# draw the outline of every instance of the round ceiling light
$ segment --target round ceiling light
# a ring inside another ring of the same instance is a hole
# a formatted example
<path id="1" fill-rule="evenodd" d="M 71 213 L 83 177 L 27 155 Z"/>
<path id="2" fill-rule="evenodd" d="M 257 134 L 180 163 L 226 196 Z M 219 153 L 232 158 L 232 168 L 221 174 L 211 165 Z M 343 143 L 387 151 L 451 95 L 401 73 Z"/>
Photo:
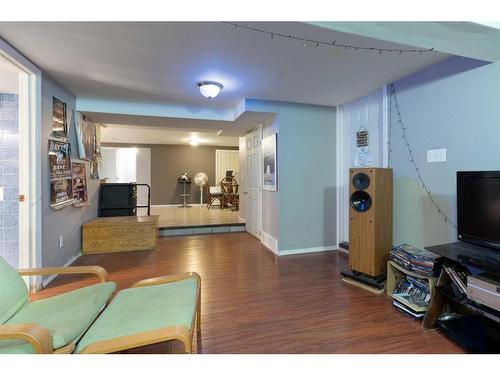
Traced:
<path id="1" fill-rule="evenodd" d="M 197 146 L 199 144 L 199 140 L 196 138 L 190 138 L 189 137 L 188 142 L 191 146 Z"/>
<path id="2" fill-rule="evenodd" d="M 202 82 L 198 82 L 197 87 L 198 85 L 201 94 L 205 97 L 211 99 L 211 98 L 215 98 L 220 92 L 223 87 L 221 83 L 213 81 L 200 81 Z"/>

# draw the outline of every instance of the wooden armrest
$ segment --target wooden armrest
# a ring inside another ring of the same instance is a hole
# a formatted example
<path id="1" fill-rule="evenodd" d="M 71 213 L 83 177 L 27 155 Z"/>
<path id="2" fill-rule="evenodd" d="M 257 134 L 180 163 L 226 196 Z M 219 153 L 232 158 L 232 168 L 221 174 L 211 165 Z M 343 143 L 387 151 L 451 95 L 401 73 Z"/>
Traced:
<path id="1" fill-rule="evenodd" d="M 131 287 L 132 288 L 156 285 L 187 279 L 192 278 L 196 279 L 199 288 L 201 281 L 200 275 L 195 272 L 185 272 L 187 273 L 182 273 L 163 276 L 147 279 L 141 280 L 133 284 Z"/>
<path id="2" fill-rule="evenodd" d="M 21 276 L 38 275 L 69 274 L 94 274 L 99 278 L 101 282 L 106 282 L 108 279 L 108 273 L 103 267 L 97 266 L 71 266 L 67 267 L 55 267 L 39 268 L 17 269 L 18 272 Z"/>
<path id="3" fill-rule="evenodd" d="M 49 354 L 53 353 L 53 339 L 48 330 L 45 328 L 33 323 L 24 323 L 22 324 L 8 324 L 0 325 L 0 340 L 23 340 L 32 345 L 37 354 Z"/>
<path id="4" fill-rule="evenodd" d="M 191 336 L 190 332 L 186 327 L 180 326 L 174 326 L 172 327 L 166 327 L 144 332 L 141 332 L 129 335 L 98 341 L 90 344 L 83 348 L 80 354 L 106 354 L 144 346 L 171 340 L 178 340 L 183 342 L 186 352 L 191 353 Z"/>

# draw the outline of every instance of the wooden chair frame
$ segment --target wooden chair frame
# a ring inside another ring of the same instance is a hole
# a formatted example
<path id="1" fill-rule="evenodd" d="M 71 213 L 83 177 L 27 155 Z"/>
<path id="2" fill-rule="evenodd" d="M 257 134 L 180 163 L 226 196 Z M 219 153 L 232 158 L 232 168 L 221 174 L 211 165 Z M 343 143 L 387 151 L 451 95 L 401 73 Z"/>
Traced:
<path id="1" fill-rule="evenodd" d="M 72 353 L 79 338 L 73 342 L 65 346 L 54 351 L 53 346 L 53 338 L 45 328 L 33 323 L 25 323 L 23 324 L 6 324 L 0 325 L 0 339 L 19 339 L 31 344 L 37 354 L 67 354 Z M 72 266 L 68 267 L 56 267 L 40 268 L 18 269 L 18 273 L 22 276 L 41 275 L 53 275 L 57 274 L 61 275 L 76 274 L 92 274 L 97 276 L 102 284 L 108 280 L 108 273 L 104 268 L 97 266 Z"/>
<path id="2" fill-rule="evenodd" d="M 197 333 L 198 343 L 201 344 L 201 279 L 198 273 L 192 272 L 176 274 L 147 279 L 136 282 L 131 288 L 137 288 L 163 284 L 193 278 L 197 281 L 196 300 L 196 311 L 193 315 L 190 330 L 183 326 L 164 327 L 158 329 L 100 341 L 87 345 L 81 352 L 81 354 L 106 354 L 144 346 L 174 340 L 178 340 L 182 342 L 186 353 L 192 353 L 192 342 L 195 323 L 197 328 Z"/>
<path id="3" fill-rule="evenodd" d="M 190 272 L 152 278 L 139 281 L 133 284 L 131 288 L 136 288 L 163 284 L 193 278 L 197 281 L 196 300 L 196 311 L 193 316 L 190 329 L 183 326 L 166 327 L 158 329 L 96 342 L 88 345 L 82 350 L 81 354 L 103 354 L 116 352 L 152 344 L 174 340 L 182 341 L 186 353 L 192 353 L 192 342 L 195 323 L 197 330 L 198 345 L 201 345 L 201 279 L 198 273 Z M 30 323 L 22 324 L 0 325 L 0 339 L 21 339 L 31 344 L 38 354 L 72 354 L 77 342 L 92 324 L 76 340 L 54 352 L 52 344 L 54 339 L 46 329 L 38 325 Z M 68 274 L 93 274 L 99 277 L 100 282 L 107 282 L 108 274 L 104 268 L 97 266 L 77 266 L 73 267 L 58 267 L 34 269 L 18 269 L 20 276 L 35 275 Z"/>
<path id="4" fill-rule="evenodd" d="M 221 209 L 229 208 L 229 204 L 233 204 L 233 210 L 239 210 L 239 193 L 238 195 L 239 185 L 234 177 L 226 177 L 221 180 L 220 184 L 223 195 L 223 199 L 221 203 Z"/>
<path id="5" fill-rule="evenodd" d="M 216 201 L 214 200 L 219 200 L 220 205 L 222 206 L 223 202 L 223 198 L 222 189 L 220 194 L 212 194 L 210 191 L 210 187 L 206 185 L 205 186 L 205 190 L 207 198 L 207 204 L 206 206 L 209 210 L 213 204 Z"/>

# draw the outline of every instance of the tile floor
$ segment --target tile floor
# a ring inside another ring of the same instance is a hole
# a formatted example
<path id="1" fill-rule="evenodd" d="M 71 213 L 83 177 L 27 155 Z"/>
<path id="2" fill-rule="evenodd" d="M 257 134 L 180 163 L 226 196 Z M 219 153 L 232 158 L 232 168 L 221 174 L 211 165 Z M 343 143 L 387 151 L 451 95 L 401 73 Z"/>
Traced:
<path id="1" fill-rule="evenodd" d="M 186 208 L 159 206 L 151 206 L 151 215 L 159 215 L 159 228 L 171 228 L 191 226 L 221 225 L 228 224 L 240 224 L 246 222 L 239 217 L 239 212 L 228 209 L 221 210 L 219 207 L 213 207 L 207 210 L 206 206 L 201 207 L 198 205 L 193 204 L 190 208 Z"/>

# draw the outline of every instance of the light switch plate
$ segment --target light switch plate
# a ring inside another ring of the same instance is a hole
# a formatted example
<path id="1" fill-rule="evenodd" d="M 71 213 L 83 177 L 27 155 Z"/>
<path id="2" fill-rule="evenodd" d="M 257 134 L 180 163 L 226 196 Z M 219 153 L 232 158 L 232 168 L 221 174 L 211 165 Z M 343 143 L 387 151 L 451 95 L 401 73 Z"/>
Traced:
<path id="1" fill-rule="evenodd" d="M 434 162 L 446 162 L 446 149 L 442 148 L 444 149 L 438 149 L 428 150 L 427 153 L 427 162 L 431 163 Z"/>

